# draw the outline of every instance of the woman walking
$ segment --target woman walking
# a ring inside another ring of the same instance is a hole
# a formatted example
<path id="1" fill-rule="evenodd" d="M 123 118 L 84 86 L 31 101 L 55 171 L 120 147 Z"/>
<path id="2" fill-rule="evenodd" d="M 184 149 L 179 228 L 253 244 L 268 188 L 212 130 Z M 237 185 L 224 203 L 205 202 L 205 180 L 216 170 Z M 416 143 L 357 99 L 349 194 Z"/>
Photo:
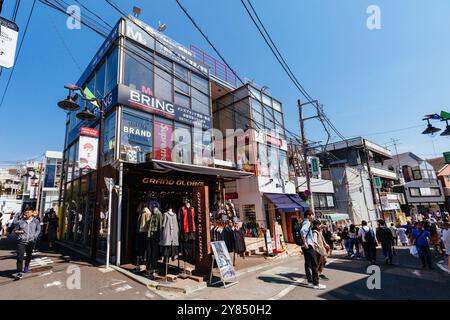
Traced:
<path id="1" fill-rule="evenodd" d="M 314 248 L 316 253 L 317 253 L 319 264 L 318 270 L 319 276 L 320 279 L 324 280 L 328 280 L 330 279 L 323 274 L 323 270 L 326 264 L 327 260 L 326 258 L 328 254 L 330 248 L 328 244 L 326 242 L 321 231 L 321 222 L 317 220 L 314 220 L 312 226 L 313 226 Z"/>

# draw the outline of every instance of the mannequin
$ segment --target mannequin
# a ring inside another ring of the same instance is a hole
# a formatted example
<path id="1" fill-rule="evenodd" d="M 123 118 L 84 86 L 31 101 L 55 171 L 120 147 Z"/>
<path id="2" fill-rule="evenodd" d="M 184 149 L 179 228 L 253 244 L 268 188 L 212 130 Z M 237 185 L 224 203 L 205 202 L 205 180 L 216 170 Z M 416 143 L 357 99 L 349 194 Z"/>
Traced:
<path id="1" fill-rule="evenodd" d="M 147 236 L 147 269 L 149 273 L 153 274 L 158 268 L 158 261 L 160 257 L 160 249 L 159 245 L 161 236 L 161 232 L 163 220 L 163 216 L 161 212 L 158 207 L 155 207 L 149 221 L 149 224 Z"/>
<path id="2" fill-rule="evenodd" d="M 179 238 L 179 229 L 176 215 L 173 211 L 172 208 L 168 208 L 168 211 L 164 213 L 162 227 L 161 231 L 160 244 L 162 251 L 164 257 L 167 258 L 171 257 L 173 259 L 178 256 Z"/>
<path id="3" fill-rule="evenodd" d="M 197 228 L 196 225 L 195 209 L 191 205 L 189 201 L 186 201 L 183 207 L 179 209 L 178 216 L 180 228 L 180 236 L 183 258 L 184 261 L 192 262 L 195 256 L 195 244 Z"/>
<path id="4" fill-rule="evenodd" d="M 147 247 L 147 236 L 150 218 L 151 218 L 151 211 L 146 207 L 144 207 L 142 211 L 140 213 L 138 217 L 137 226 L 138 226 L 137 241 L 138 252 L 137 255 L 137 266 L 139 267 L 141 260 L 142 262 L 145 258 Z"/>

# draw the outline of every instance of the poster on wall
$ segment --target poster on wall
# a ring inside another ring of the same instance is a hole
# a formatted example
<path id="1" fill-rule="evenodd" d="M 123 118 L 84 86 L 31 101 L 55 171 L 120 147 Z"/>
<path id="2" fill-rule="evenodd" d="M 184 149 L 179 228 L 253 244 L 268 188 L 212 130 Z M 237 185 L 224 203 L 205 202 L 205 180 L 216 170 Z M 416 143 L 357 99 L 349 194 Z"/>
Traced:
<path id="1" fill-rule="evenodd" d="M 224 241 L 218 241 L 214 242 L 211 242 L 212 250 L 220 272 L 222 282 L 232 282 L 236 280 L 236 275 L 231 258 L 229 254 L 228 250 Z"/>
<path id="2" fill-rule="evenodd" d="M 278 222 L 275 222 L 274 225 L 274 234 L 275 240 L 274 238 L 275 244 L 275 250 L 273 250 L 277 253 L 281 253 L 285 251 L 282 244 L 284 241 L 281 226 Z"/>
<path id="3" fill-rule="evenodd" d="M 267 254 L 270 256 L 274 255 L 273 254 L 273 245 L 272 238 L 270 234 L 270 230 L 266 230 L 266 238 Z"/>
<path id="4" fill-rule="evenodd" d="M 98 142 L 98 138 L 86 136 L 80 136 L 79 143 L 78 157 L 79 169 L 86 169 L 95 170 L 97 167 L 97 162 Z"/>
<path id="5" fill-rule="evenodd" d="M 159 122 L 155 121 L 154 126 L 155 131 L 154 144 L 154 150 L 155 156 L 154 156 L 156 160 L 168 161 L 172 161 L 172 134 L 173 130 L 171 125 L 169 125 Z"/>

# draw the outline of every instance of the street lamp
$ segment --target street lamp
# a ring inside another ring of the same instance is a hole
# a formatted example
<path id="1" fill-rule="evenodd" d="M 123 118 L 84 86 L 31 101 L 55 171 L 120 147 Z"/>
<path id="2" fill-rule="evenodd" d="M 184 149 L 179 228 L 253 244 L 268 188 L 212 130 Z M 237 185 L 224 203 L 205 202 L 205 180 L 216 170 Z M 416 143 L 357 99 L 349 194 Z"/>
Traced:
<path id="1" fill-rule="evenodd" d="M 102 167 L 101 162 L 103 158 L 103 136 L 102 132 L 104 124 L 105 112 L 105 107 L 102 100 L 96 98 L 87 88 L 84 90 L 79 86 L 71 84 L 66 84 L 64 87 L 69 90 L 69 94 L 67 98 L 57 103 L 59 107 L 67 111 L 76 111 L 80 109 L 80 107 L 75 101 L 79 97 L 78 93 L 72 97 L 72 92 L 80 92 L 82 99 L 93 104 L 99 111 L 100 116 L 99 119 L 99 140 L 97 158 L 96 200 L 95 204 L 93 224 L 93 233 L 91 241 L 91 256 L 94 260 L 97 246 L 97 236 L 98 230 L 97 226 L 99 215 L 96 213 L 100 211 L 100 199 L 102 195 L 100 186 L 102 174 Z M 87 104 L 84 110 L 77 113 L 76 117 L 83 121 L 95 121 L 98 117 L 88 109 Z"/>
<path id="2" fill-rule="evenodd" d="M 428 124 L 426 129 L 421 133 L 424 134 L 428 134 L 433 135 L 437 132 L 441 131 L 441 129 L 439 128 L 434 127 L 430 122 L 430 119 L 424 119 L 422 120 L 427 120 Z"/>
<path id="3" fill-rule="evenodd" d="M 448 119 L 442 121 L 446 121 L 446 129 L 439 135 L 444 136 L 449 136 L 450 134 L 450 126 L 448 122 Z"/>

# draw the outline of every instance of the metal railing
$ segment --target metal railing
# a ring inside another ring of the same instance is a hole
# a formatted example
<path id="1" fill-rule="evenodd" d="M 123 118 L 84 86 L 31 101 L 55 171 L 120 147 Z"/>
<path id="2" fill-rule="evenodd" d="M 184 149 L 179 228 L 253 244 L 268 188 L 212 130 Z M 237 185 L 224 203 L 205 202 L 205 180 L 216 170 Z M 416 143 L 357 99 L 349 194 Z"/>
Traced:
<path id="1" fill-rule="evenodd" d="M 193 45 L 190 45 L 190 50 L 194 53 L 194 57 L 199 61 L 209 68 L 210 74 L 227 83 L 235 88 L 237 87 L 237 78 L 233 71 L 229 68 L 223 63 L 219 61 L 201 49 Z"/>

